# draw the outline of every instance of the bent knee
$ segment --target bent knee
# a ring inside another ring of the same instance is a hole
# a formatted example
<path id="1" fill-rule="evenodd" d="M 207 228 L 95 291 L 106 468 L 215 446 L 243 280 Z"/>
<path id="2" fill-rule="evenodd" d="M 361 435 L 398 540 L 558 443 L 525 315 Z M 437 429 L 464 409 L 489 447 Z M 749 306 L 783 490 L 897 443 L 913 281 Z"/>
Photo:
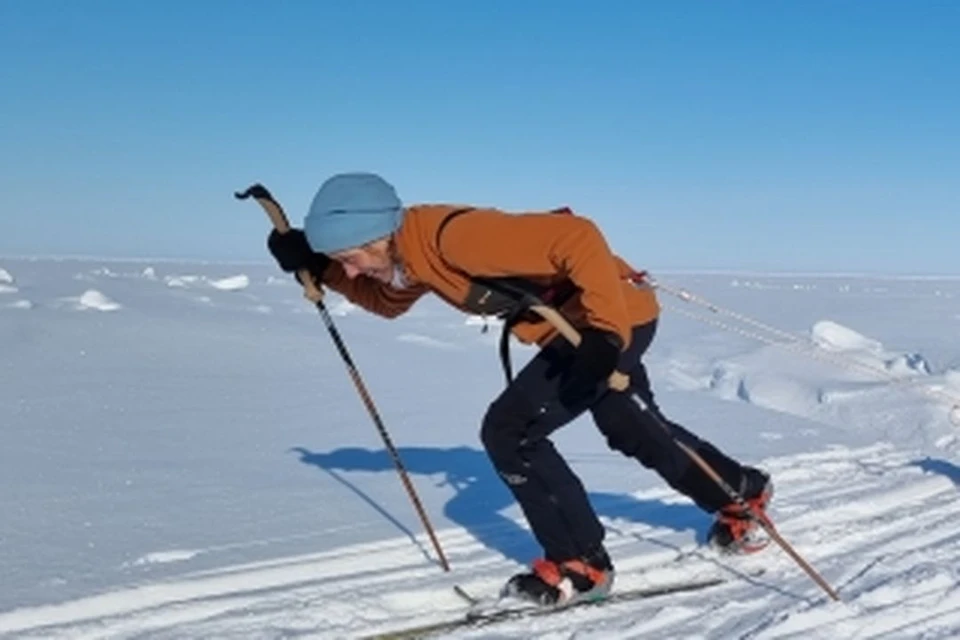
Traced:
<path id="1" fill-rule="evenodd" d="M 486 450 L 491 451 L 501 450 L 504 446 L 509 446 L 515 439 L 509 434 L 516 429 L 511 428 L 511 423 L 515 421 L 499 402 L 495 401 L 488 408 L 481 423 L 480 438 Z"/>
<path id="2" fill-rule="evenodd" d="M 523 445 L 523 421 L 499 402 L 495 401 L 488 409 L 483 419 L 480 430 L 480 439 L 487 453 L 497 466 L 509 465 L 520 462 L 520 450 Z"/>

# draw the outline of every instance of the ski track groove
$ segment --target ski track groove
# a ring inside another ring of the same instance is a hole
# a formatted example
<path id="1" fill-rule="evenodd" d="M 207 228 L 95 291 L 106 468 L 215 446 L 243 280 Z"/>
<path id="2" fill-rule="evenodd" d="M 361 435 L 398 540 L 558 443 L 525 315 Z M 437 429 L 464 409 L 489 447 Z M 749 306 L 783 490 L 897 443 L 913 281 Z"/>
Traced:
<path id="1" fill-rule="evenodd" d="M 827 603 L 825 594 L 774 543 L 760 556 L 732 560 L 712 555 L 689 540 L 689 532 L 612 519 L 608 544 L 626 583 L 671 576 L 671 566 L 659 564 L 687 553 L 693 560 L 678 564 L 675 571 L 707 570 L 734 571 L 757 562 L 769 568 L 764 576 L 710 588 L 710 598 L 723 598 L 710 608 L 708 636 L 750 639 L 806 637 L 844 633 L 848 637 L 860 637 L 857 611 L 870 609 L 870 601 L 884 603 L 886 582 L 900 576 L 900 562 L 916 565 L 918 553 L 927 557 L 896 620 L 873 621 L 870 637 L 940 637 L 936 625 L 947 631 L 960 620 L 960 595 L 949 573 L 960 538 L 960 503 L 950 479 L 909 467 L 910 458 L 883 445 L 856 449 L 840 449 L 775 459 L 768 466 L 785 489 L 778 488 L 770 510 L 779 532 L 841 592 L 844 603 Z M 457 583 L 478 594 L 497 587 L 517 564 L 478 543 L 467 530 L 455 529 L 437 532 L 455 571 L 444 574 L 421 553 L 427 542 L 419 535 L 415 546 L 405 537 L 314 554 L 187 574 L 170 585 L 146 585 L 139 601 L 135 590 L 92 597 L 104 607 L 78 611 L 72 602 L 51 619 L 31 611 L 0 613 L 0 631 L 21 631 L 20 639 L 52 638 L 56 639 L 218 637 L 341 637 L 388 630 L 454 613 L 463 604 L 451 589 Z M 688 593 L 648 602 L 612 604 L 602 608 L 561 613 L 535 621 L 506 622 L 496 627 L 498 638 L 527 637 L 532 631 L 564 637 L 571 620 L 596 622 L 597 637 L 632 638 L 653 634 L 663 638 L 703 637 L 706 614 L 698 593 Z M 616 610 L 628 606 L 650 612 L 642 622 L 616 626 Z M 748 630 L 736 621 L 745 610 L 762 610 L 772 611 Z M 457 638 L 489 637 L 489 629 L 450 634 Z M 366 564 L 377 569 L 358 574 L 355 567 Z M 580 626 L 578 637 L 595 637 Z M 486 532 L 510 525 L 492 525 Z M 786 503 L 780 515 L 778 502 Z"/>

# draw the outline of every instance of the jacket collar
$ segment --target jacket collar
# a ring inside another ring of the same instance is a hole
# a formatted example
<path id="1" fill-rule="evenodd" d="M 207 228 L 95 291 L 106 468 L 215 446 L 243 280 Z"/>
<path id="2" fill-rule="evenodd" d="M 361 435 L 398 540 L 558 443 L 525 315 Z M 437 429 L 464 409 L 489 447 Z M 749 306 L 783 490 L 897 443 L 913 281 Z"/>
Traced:
<path id="1" fill-rule="evenodd" d="M 398 229 L 394 231 L 390 238 L 389 249 L 394 266 L 394 286 L 403 288 L 411 286 L 419 282 L 410 265 L 409 257 L 414 249 L 410 246 L 415 233 L 412 228 L 415 224 L 408 208 Z"/>

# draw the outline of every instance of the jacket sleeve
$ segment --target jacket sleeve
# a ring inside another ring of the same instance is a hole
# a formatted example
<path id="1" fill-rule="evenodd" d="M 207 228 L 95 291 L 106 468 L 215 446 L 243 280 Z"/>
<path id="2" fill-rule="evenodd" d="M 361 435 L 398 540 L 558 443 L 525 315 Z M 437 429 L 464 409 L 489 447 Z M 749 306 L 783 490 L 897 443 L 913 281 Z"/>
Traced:
<path id="1" fill-rule="evenodd" d="M 370 312 L 385 318 L 394 318 L 404 313 L 412 307 L 415 302 L 428 291 L 424 286 L 415 286 L 402 289 L 393 287 L 373 278 L 360 275 L 351 280 L 345 273 L 341 265 L 332 260 L 325 270 L 323 276 L 323 284 L 341 294 L 351 302 Z"/>
<path id="2" fill-rule="evenodd" d="M 451 221 L 442 233 L 439 250 L 445 260 L 473 275 L 492 277 L 517 276 L 565 276 L 581 289 L 581 302 L 585 308 L 587 321 L 593 326 L 613 332 L 621 338 L 624 350 L 630 344 L 632 330 L 618 264 L 605 239 L 595 223 L 584 217 L 541 212 L 512 214 L 492 209 L 473 210 Z"/>

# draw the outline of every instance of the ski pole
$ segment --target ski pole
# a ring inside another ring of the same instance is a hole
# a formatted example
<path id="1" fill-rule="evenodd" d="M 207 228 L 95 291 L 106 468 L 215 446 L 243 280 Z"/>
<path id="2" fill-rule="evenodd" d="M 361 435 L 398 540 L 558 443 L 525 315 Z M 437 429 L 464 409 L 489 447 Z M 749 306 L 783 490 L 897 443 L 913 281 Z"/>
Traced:
<path id="1" fill-rule="evenodd" d="M 776 530 L 772 522 L 764 513 L 757 511 L 734 489 L 693 449 L 676 439 L 666 426 L 635 393 L 630 395 L 639 402 L 642 409 L 652 417 L 662 429 L 666 431 L 676 445 L 712 480 L 777 542 L 784 550 L 833 600 L 838 601 L 839 596 L 811 565 L 804 560 L 796 551 Z M 530 308 L 550 323 L 569 341 L 575 346 L 579 346 L 580 340 L 579 332 L 556 310 L 530 296 Z M 619 391 L 625 391 L 629 385 L 629 377 L 616 370 L 611 376 L 609 382 L 611 387 Z"/>
<path id="2" fill-rule="evenodd" d="M 316 285 L 307 269 L 298 270 L 299 279 L 304 288 L 304 296 L 315 304 L 342 359 L 386 447 L 392 458 L 397 470 L 445 571 L 450 572 L 450 567 L 432 527 L 404 466 L 398 452 L 393 444 L 369 393 L 323 301 L 323 293 Z M 252 197 L 261 205 L 279 233 L 284 234 L 290 230 L 289 222 L 282 208 L 265 187 L 260 184 L 254 184 L 244 191 L 234 193 L 235 197 L 242 200 Z"/>

